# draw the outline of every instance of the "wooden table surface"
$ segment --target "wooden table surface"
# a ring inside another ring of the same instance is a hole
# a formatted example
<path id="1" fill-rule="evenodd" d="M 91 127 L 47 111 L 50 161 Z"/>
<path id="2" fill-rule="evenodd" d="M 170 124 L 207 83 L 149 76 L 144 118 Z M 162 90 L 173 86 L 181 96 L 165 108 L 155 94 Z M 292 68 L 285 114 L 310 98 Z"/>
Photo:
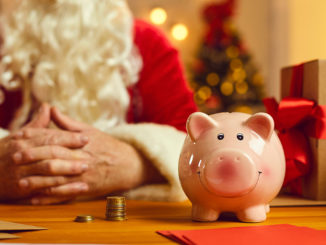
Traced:
<path id="1" fill-rule="evenodd" d="M 83 202 L 60 205 L 44 206 L 0 205 L 0 220 L 44 227 L 48 228 L 48 230 L 21 232 L 14 233 L 22 237 L 17 239 L 3 240 L 0 242 L 23 243 L 84 243 L 129 244 L 171 244 L 173 242 L 155 233 L 159 230 L 200 229 L 215 228 L 247 226 L 281 224 L 290 224 L 310 227 L 318 229 L 326 229 L 326 206 L 304 207 L 272 207 L 268 217 L 267 221 L 258 224 L 240 223 L 231 217 L 227 217 L 216 222 L 206 223 L 192 222 L 190 218 L 191 205 L 189 202 L 179 203 L 146 202 L 140 201 L 127 201 L 127 221 L 108 221 L 104 220 L 106 205 L 105 199 L 96 201 Z M 94 216 L 95 220 L 90 223 L 79 223 L 73 222 L 74 218 L 80 214 L 89 214 Z"/>

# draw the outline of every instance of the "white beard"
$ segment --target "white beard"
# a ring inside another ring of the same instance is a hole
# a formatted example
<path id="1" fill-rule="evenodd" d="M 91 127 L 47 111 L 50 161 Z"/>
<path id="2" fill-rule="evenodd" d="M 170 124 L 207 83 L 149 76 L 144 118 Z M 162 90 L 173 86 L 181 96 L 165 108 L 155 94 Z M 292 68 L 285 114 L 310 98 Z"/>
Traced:
<path id="1" fill-rule="evenodd" d="M 118 0 L 24 0 L 11 13 L 3 17 L 4 44 L 2 50 L 2 59 L 1 64 L 7 74 L 1 78 L 2 82 L 9 90 L 17 80 L 24 91 L 24 103 L 20 115 L 16 120 L 14 128 L 22 125 L 26 120 L 32 109 L 32 100 L 33 96 L 38 102 L 47 102 L 58 107 L 61 111 L 75 119 L 92 125 L 102 130 L 124 122 L 129 104 L 129 97 L 126 87 L 136 82 L 142 65 L 141 57 L 133 43 L 133 19 L 125 1 Z M 12 72 L 16 76 L 11 76 L 7 73 Z"/>

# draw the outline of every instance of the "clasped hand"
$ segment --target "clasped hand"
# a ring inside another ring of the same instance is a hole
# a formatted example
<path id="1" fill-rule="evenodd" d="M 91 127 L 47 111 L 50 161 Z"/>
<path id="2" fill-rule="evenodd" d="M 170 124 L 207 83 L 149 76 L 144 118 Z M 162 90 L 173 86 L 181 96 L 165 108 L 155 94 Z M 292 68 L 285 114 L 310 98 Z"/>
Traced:
<path id="1" fill-rule="evenodd" d="M 154 170 L 132 146 L 86 124 L 75 121 L 64 115 L 57 109 L 44 104 L 35 118 L 28 125 L 0 140 L 0 201 L 16 201 L 34 204 L 49 204 L 69 201 L 79 196 L 87 196 L 91 197 L 105 195 L 117 191 L 128 190 L 152 180 L 153 176 L 157 175 Z M 51 121 L 59 128 L 48 128 Z"/>

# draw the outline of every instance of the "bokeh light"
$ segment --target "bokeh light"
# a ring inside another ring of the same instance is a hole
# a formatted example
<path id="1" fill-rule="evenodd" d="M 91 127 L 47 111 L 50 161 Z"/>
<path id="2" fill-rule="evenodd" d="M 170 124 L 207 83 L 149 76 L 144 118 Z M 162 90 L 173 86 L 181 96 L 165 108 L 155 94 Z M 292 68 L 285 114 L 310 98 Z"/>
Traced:
<path id="1" fill-rule="evenodd" d="M 150 13 L 150 18 L 151 22 L 157 25 L 161 25 L 161 24 L 165 23 L 166 19 L 167 19 L 167 15 L 166 11 L 162 8 L 157 7 L 157 8 L 152 9 Z"/>
<path id="2" fill-rule="evenodd" d="M 234 70 L 242 68 L 242 62 L 241 60 L 237 58 L 238 59 L 232 59 L 230 63 L 230 67 L 233 71 Z"/>
<path id="3" fill-rule="evenodd" d="M 211 72 L 213 73 L 209 73 L 206 78 L 207 85 L 208 83 L 211 86 L 216 86 L 219 82 L 220 79 L 217 73 Z"/>
<path id="4" fill-rule="evenodd" d="M 253 112 L 251 107 L 245 105 L 242 105 L 235 107 L 233 111 L 236 112 L 241 112 L 243 113 L 252 114 Z"/>
<path id="5" fill-rule="evenodd" d="M 212 95 L 212 91 L 210 87 L 206 86 L 202 86 L 197 92 L 200 98 L 204 99 L 202 100 L 206 100 Z"/>
<path id="6" fill-rule="evenodd" d="M 185 40 L 187 38 L 188 34 L 188 28 L 183 24 L 175 24 L 172 28 L 171 32 L 174 39 L 178 40 L 179 41 Z"/>
<path id="7" fill-rule="evenodd" d="M 205 103 L 205 100 L 199 96 L 202 95 L 197 91 L 194 95 L 194 99 L 196 104 L 199 105 L 201 105 Z"/>
<path id="8" fill-rule="evenodd" d="M 234 72 L 232 74 L 232 79 L 235 81 L 240 82 L 244 81 L 247 75 L 245 70 L 241 68 L 239 69 L 234 70 Z"/>
<path id="9" fill-rule="evenodd" d="M 234 89 L 233 86 L 233 85 L 230 81 L 226 81 L 224 82 L 223 82 L 220 88 L 221 92 L 224 96 L 228 96 L 232 94 Z"/>
<path id="10" fill-rule="evenodd" d="M 238 57 L 239 53 L 239 49 L 235 46 L 230 46 L 226 49 L 226 53 L 228 57 L 232 59 L 233 58 L 234 58 Z"/>
<path id="11" fill-rule="evenodd" d="M 246 94 L 248 90 L 248 83 L 246 82 L 238 82 L 237 84 L 236 82 L 235 89 L 237 93 L 243 95 L 241 94 Z"/>

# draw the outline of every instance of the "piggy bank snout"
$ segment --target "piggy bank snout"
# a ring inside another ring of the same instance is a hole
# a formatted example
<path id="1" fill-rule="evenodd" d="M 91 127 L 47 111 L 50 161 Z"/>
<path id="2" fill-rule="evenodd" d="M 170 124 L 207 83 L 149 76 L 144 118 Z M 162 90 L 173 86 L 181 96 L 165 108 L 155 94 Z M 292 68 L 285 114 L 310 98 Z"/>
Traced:
<path id="1" fill-rule="evenodd" d="M 210 192 L 215 194 L 219 196 L 230 197 L 242 196 L 253 190 L 257 183 L 259 178 L 260 173 L 257 169 L 256 165 L 252 159 L 246 154 L 240 151 L 231 149 L 229 150 L 224 150 L 216 152 L 211 159 L 207 160 L 205 165 L 203 165 L 201 172 L 201 179 L 203 179 L 203 184 L 208 188 Z"/>

